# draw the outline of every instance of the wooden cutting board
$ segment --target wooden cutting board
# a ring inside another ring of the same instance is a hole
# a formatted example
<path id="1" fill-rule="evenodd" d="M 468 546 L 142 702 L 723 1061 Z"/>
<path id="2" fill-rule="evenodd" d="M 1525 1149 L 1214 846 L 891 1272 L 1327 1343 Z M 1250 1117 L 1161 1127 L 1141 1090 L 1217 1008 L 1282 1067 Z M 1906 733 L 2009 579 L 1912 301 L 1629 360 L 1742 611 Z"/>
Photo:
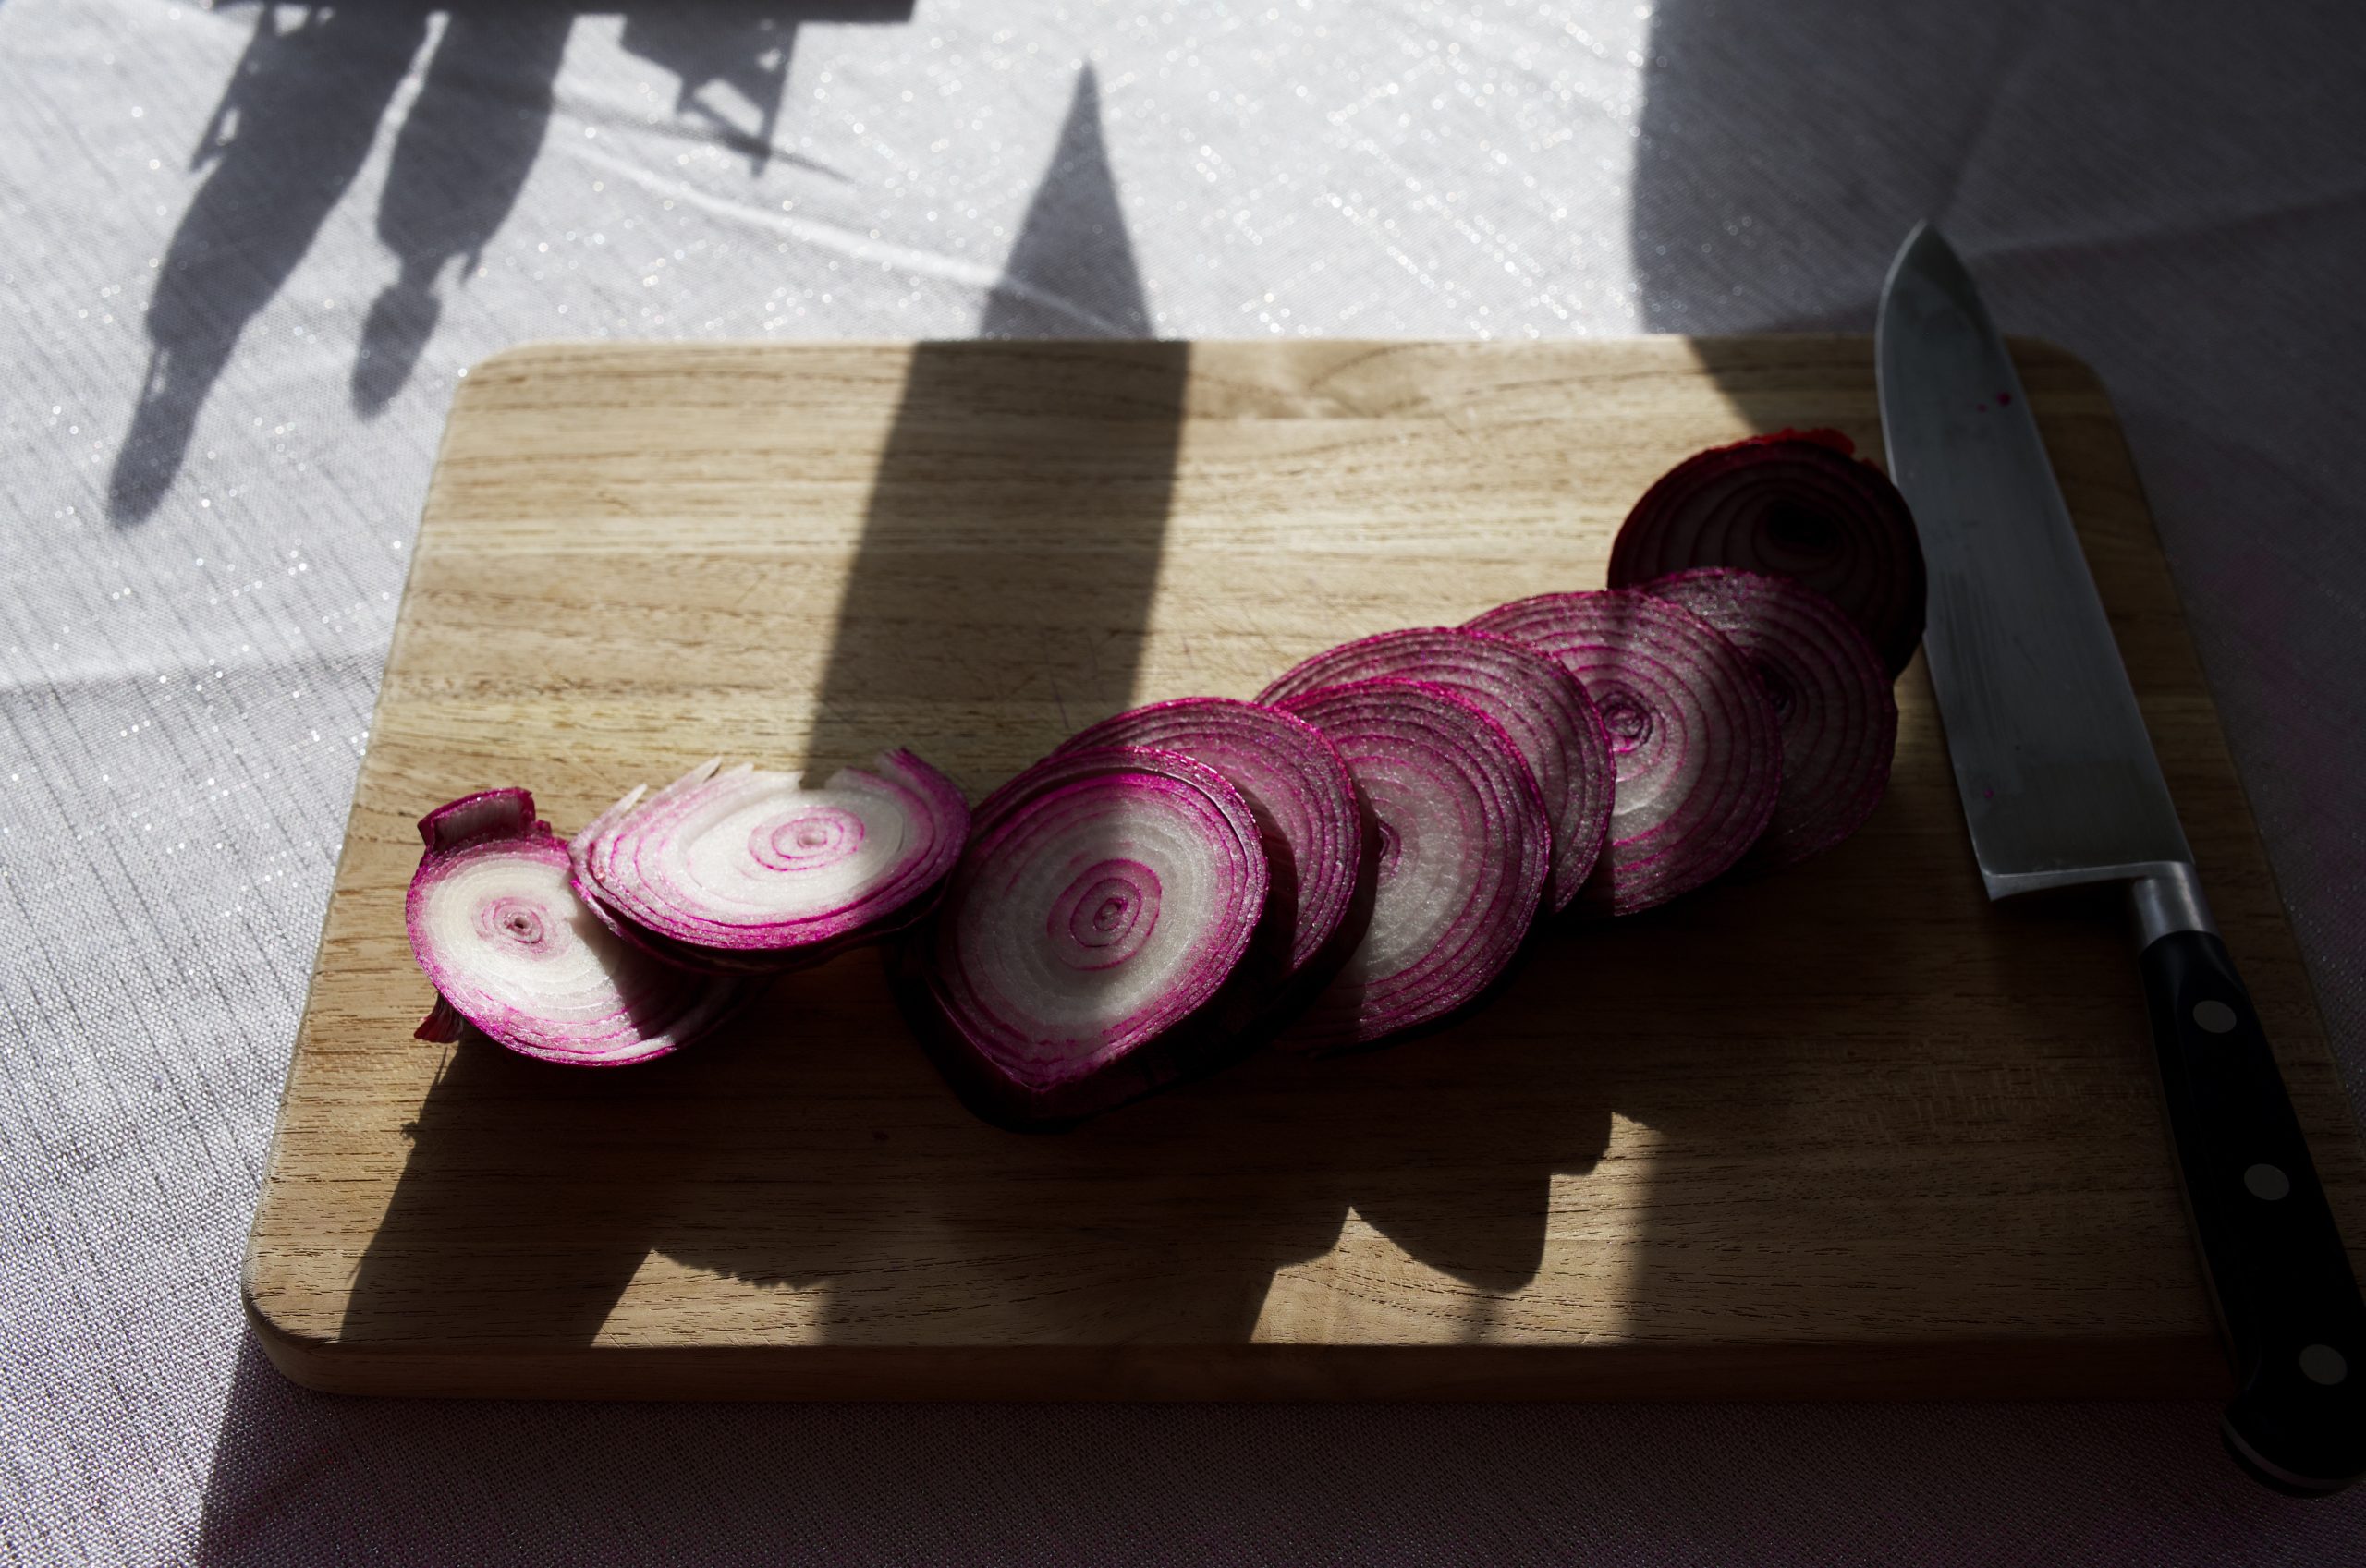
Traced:
<path id="1" fill-rule="evenodd" d="M 344 1392 L 614 1397 L 1215 1398 L 2185 1395 L 2227 1387 L 2172 1175 L 2125 922 L 2102 893 L 1992 907 L 1981 894 L 1924 672 L 1906 673 L 1895 783 L 1867 828 L 1822 859 L 1624 921 L 1549 930 L 1506 996 L 1451 1031 L 1344 1061 L 1261 1061 L 1057 1136 L 1019 1136 L 975 1123 L 940 1086 L 890 1009 L 874 954 L 779 982 L 737 1032 L 648 1067 L 596 1073 L 410 1038 L 432 996 L 407 949 L 401 908 L 423 810 L 469 790 L 525 784 L 559 828 L 712 754 L 823 767 L 909 744 L 977 796 L 1081 725 L 1140 700 L 1197 692 L 1242 696 L 1328 643 L 1403 625 L 1446 624 L 1536 590 L 1599 586 L 1615 527 L 1648 481 L 1689 452 L 1757 430 L 1834 424 L 1880 451 L 1868 341 L 1819 337 L 1529 344 L 1015 344 L 527 347 L 475 369 L 457 397 L 373 723 L 244 1270 L 249 1315 L 274 1362 L 299 1382 Z M 2366 1243 L 2366 1164 L 2111 408 L 2092 373 L 2057 349 L 2021 345 L 2021 368 L 2231 947 L 2250 979 L 2348 1235 Z"/>

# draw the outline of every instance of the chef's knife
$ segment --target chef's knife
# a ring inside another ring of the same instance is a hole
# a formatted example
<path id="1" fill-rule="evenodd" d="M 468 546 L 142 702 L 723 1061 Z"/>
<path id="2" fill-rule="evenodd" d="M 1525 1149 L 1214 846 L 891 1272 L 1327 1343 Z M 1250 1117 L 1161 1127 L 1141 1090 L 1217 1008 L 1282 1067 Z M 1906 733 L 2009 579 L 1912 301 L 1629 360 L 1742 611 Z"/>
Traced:
<path id="1" fill-rule="evenodd" d="M 2189 1212 L 2238 1385 L 2223 1424 L 2228 1446 L 2261 1478 L 2287 1490 L 2331 1492 L 2366 1472 L 2366 1307 L 2261 1022 L 2217 933 L 2108 622 L 2012 361 L 1961 261 L 1927 223 L 1908 237 L 1885 281 L 1876 337 L 1880 407 L 1892 477 L 1911 504 L 1930 575 L 1925 654 L 1978 863 L 1990 898 L 2073 884 L 2118 881 L 2128 888 L 2167 1120 Z"/>

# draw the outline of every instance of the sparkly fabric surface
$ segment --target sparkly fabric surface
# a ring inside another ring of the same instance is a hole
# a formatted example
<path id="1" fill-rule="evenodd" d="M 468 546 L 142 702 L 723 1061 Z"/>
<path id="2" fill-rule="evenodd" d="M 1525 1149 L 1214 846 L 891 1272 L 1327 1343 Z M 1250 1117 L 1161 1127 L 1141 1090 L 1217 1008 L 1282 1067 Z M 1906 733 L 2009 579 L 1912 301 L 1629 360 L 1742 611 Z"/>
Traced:
<path id="1" fill-rule="evenodd" d="M 1941 218 L 2010 330 L 2053 336 L 2095 363 L 2116 395 L 2243 773 L 2353 1087 L 2366 1075 L 2366 848 L 2354 806 L 2366 764 L 2366 461 L 2349 383 L 2366 351 L 2357 260 L 2366 237 L 2366 13 L 2353 4 L 1851 6 L 1841 0 L 1106 4 L 1084 0 L 836 0 L 706 6 L 350 0 L 330 6 L 10 0 L 0 3 L 0 415 L 8 479 L 0 608 L 1 1376 L 0 1533 L 14 1562 L 2356 1562 L 2366 1540 L 2366 1495 L 2300 1504 L 2236 1477 L 2201 1406 L 1489 1408 L 582 1407 L 343 1402 L 287 1386 L 241 1338 L 236 1271 L 416 517 L 455 377 L 503 346 L 544 336 L 1532 335 L 1868 327 L 1884 263 L 1911 219 Z"/>

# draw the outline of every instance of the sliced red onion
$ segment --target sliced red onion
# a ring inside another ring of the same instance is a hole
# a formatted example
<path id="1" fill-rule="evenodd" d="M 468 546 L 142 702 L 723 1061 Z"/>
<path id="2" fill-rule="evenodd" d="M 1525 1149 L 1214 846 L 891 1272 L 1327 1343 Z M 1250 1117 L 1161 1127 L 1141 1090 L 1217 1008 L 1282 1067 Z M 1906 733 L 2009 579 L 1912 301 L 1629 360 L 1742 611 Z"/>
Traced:
<path id="1" fill-rule="evenodd" d="M 414 954 L 439 993 L 439 1005 L 419 1030 L 421 1039 L 457 1039 L 461 1019 L 510 1051 L 549 1061 L 581 1065 L 621 1065 L 659 1057 L 700 1037 L 724 1019 L 744 994 L 740 984 L 684 972 L 630 946 L 597 921 L 572 889 L 569 850 L 535 814 L 531 796 L 520 788 L 473 795 L 431 812 L 419 825 L 427 848 L 407 894 L 407 924 Z"/>
<path id="2" fill-rule="evenodd" d="M 1245 1005 L 1258 1014 L 1303 995 L 1300 985 L 1320 984 L 1353 947 L 1361 927 L 1351 916 L 1360 902 L 1368 906 L 1372 863 L 1362 813 L 1348 767 L 1320 730 L 1278 708 L 1222 698 L 1196 697 L 1164 701 L 1125 712 L 1089 727 L 1063 744 L 1062 751 L 1123 746 L 1177 752 L 1212 768 L 1236 788 L 1256 820 L 1268 868 L 1269 892 L 1265 915 L 1245 968 L 1253 964 L 1262 971 L 1262 981 L 1238 987 Z M 1237 1027 L 1254 1027 L 1256 1020 L 1243 1017 Z"/>
<path id="3" fill-rule="evenodd" d="M 1507 968 L 1539 909 L 1549 873 L 1549 833 L 1542 796 L 1512 737 L 1480 708 L 1441 686 L 1385 677 L 1309 691 L 1279 704 L 1323 730 L 1345 760 L 1373 819 L 1380 842 L 1372 913 L 1361 942 L 1302 1018 L 1277 1043 L 1291 1050 L 1331 1050 L 1374 1042 L 1444 1020 L 1480 997 Z"/>
<path id="4" fill-rule="evenodd" d="M 1642 585 L 1642 592 L 1691 610 L 1731 639 L 1758 672 L 1777 716 L 1782 746 L 1781 784 L 1773 815 L 1742 864 L 1762 870 L 1794 863 L 1837 845 L 1855 832 L 1882 798 L 1890 772 L 1898 719 L 1894 692 L 1876 650 L 1852 622 L 1820 594 L 1790 579 L 1727 568 L 1701 568 L 1670 575 Z"/>
<path id="5" fill-rule="evenodd" d="M 958 856 L 968 825 L 968 807 L 953 784 L 912 754 L 898 749 L 880 755 L 873 772 L 842 769 L 818 789 L 804 788 L 790 775 L 710 760 L 646 799 L 637 789 L 588 827 L 574 845 L 587 894 L 627 923 L 621 933 L 672 960 L 726 972 L 768 972 L 809 963 L 901 929 L 922 915 Z"/>
<path id="6" fill-rule="evenodd" d="M 1057 752 L 999 789 L 981 806 L 974 831 L 935 917 L 911 947 L 936 1018 L 921 1018 L 923 1039 L 956 1088 L 988 1119 L 1017 1126 L 1052 1126 L 1114 1107 L 1210 1063 L 1226 1041 L 1206 1021 L 1249 948 L 1266 904 L 1268 878 L 1257 821 L 1242 796 L 1213 769 L 1176 753 L 1125 747 Z"/>
<path id="7" fill-rule="evenodd" d="M 1335 647 L 1302 662 L 1267 687 L 1257 700 L 1272 704 L 1317 688 L 1389 675 L 1422 681 L 1452 690 L 1502 725 L 1529 766 L 1541 792 L 1551 830 L 1551 872 L 1547 893 L 1550 909 L 1559 912 L 1577 897 L 1606 843 L 1615 776 L 1603 723 L 1579 685 L 1554 661 L 1511 639 L 1485 632 L 1454 628 L 1423 628 L 1384 633 Z"/>
<path id="8" fill-rule="evenodd" d="M 1840 431 L 1786 431 L 1703 451 L 1677 465 L 1653 484 L 1629 513 L 1614 543 L 1606 577 L 1610 589 L 1627 589 L 1685 568 L 1723 566 L 1794 578 L 1823 594 L 1865 633 L 1893 679 L 1911 658 L 1923 632 L 1926 571 L 1911 516 L 1902 496 L 1882 470 L 1853 456 L 1854 444 Z"/>
<path id="9" fill-rule="evenodd" d="M 1497 607 L 1470 624 L 1513 638 L 1560 662 L 1585 687 L 1608 729 L 1616 778 L 1609 845 L 1610 906 L 1614 914 L 1632 914 L 1704 884 L 1734 865 L 1763 830 L 1777 798 L 1782 763 L 1775 711 L 1751 665 L 1729 639 L 1690 611 L 1634 590 L 1547 594 Z"/>

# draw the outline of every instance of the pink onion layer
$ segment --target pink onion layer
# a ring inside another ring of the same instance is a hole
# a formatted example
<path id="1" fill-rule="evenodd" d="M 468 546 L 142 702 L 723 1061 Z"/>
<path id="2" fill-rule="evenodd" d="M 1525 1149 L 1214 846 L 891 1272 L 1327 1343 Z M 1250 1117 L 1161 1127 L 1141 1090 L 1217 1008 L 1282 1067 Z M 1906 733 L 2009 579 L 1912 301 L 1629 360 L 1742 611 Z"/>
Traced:
<path id="1" fill-rule="evenodd" d="M 528 1056 L 569 1064 L 609 1066 L 651 1060 L 693 1040 L 721 1022 L 742 997 L 741 986 L 678 970 L 622 941 L 595 918 L 571 888 L 572 862 L 567 846 L 536 817 L 529 792 L 513 788 L 468 796 L 430 813 L 420 824 L 427 850 L 408 891 L 406 920 L 414 954 L 440 994 L 439 1007 L 421 1028 L 422 1038 L 455 1039 L 454 1014 L 498 1043 Z"/>
<path id="2" fill-rule="evenodd" d="M 1644 592 L 1691 610 L 1731 639 L 1759 673 L 1778 718 L 1782 747 L 1782 781 L 1773 815 L 1743 864 L 1762 870 L 1790 864 L 1832 847 L 1852 834 L 1881 800 L 1889 776 L 1898 720 L 1894 693 L 1878 654 L 1856 626 L 1819 593 L 1792 580 L 1727 568 L 1703 568 L 1669 575 L 1641 586 Z"/>
<path id="3" fill-rule="evenodd" d="M 921 915 L 957 857 L 968 828 L 968 807 L 951 782 L 906 750 L 882 754 L 873 772 L 843 769 L 815 790 L 786 774 L 709 761 L 646 799 L 638 789 L 595 820 L 575 841 L 580 879 L 588 894 L 630 927 L 622 932 L 674 961 L 726 971 L 769 971 L 806 963 L 898 930 Z"/>
<path id="4" fill-rule="evenodd" d="M 1560 662 L 1586 687 L 1609 733 L 1616 777 L 1608 859 L 1612 912 L 1632 914 L 1699 887 L 1732 867 L 1762 833 L 1774 807 L 1780 784 L 1781 751 L 1777 717 L 1758 676 L 1734 643 L 1692 612 L 1637 591 L 1545 594 L 1498 607 L 1473 619 L 1471 626 L 1511 637 Z"/>
<path id="5" fill-rule="evenodd" d="M 1257 821 L 1268 868 L 1269 902 L 1251 960 L 1263 958 L 1270 990 L 1285 993 L 1298 978 L 1344 955 L 1348 943 L 1339 940 L 1371 868 L 1361 811 L 1348 767 L 1323 734 L 1305 721 L 1271 706 L 1220 698 L 1194 697 L 1165 701 L 1121 713 L 1080 732 L 1061 747 L 1062 751 L 1123 746 L 1178 752 L 1212 768 L 1238 791 Z"/>
<path id="6" fill-rule="evenodd" d="M 1904 668 L 1922 637 L 1927 577 L 1914 523 L 1903 497 L 1882 470 L 1854 456 L 1851 440 L 1838 431 L 1820 430 L 1753 437 L 1689 456 L 1656 481 L 1633 508 L 1613 544 L 1607 586 L 1624 590 L 1688 567 L 1723 566 L 1794 578 L 1825 595 L 1865 633 L 1893 678 Z"/>
<path id="7" fill-rule="evenodd" d="M 1575 900 L 1606 843 L 1615 779 L 1604 725 L 1582 688 L 1558 663 L 1515 641 L 1491 633 L 1457 628 L 1425 628 L 1387 632 L 1342 645 L 1309 658 L 1269 685 L 1257 699 L 1270 704 L 1317 688 L 1390 675 L 1426 682 L 1455 692 L 1501 724 L 1531 771 L 1543 797 L 1551 832 L 1550 909 L 1558 912 Z"/>
<path id="8" fill-rule="evenodd" d="M 1481 709 L 1442 687 L 1397 679 L 1374 679 L 1306 692 L 1279 704 L 1322 729 L 1345 760 L 1373 819 L 1380 842 L 1373 907 L 1362 942 L 1299 1021 L 1277 1042 L 1287 1050 L 1317 1051 L 1367 1044 L 1444 1020 L 1481 996 L 1506 971 L 1539 909 L 1549 873 L 1549 831 L 1538 786 L 1508 734 Z"/>
<path id="9" fill-rule="evenodd" d="M 981 806 L 972 836 L 920 947 L 922 977 L 944 1027 L 923 1030 L 949 1079 L 989 1119 L 1023 1126 L 1056 1124 L 1129 1100 L 1202 1064 L 1223 1042 L 1202 1019 L 1248 951 L 1266 905 L 1269 880 L 1257 822 L 1242 796 L 1213 770 L 1177 753 L 1111 747 L 1055 753 L 998 790 Z"/>

